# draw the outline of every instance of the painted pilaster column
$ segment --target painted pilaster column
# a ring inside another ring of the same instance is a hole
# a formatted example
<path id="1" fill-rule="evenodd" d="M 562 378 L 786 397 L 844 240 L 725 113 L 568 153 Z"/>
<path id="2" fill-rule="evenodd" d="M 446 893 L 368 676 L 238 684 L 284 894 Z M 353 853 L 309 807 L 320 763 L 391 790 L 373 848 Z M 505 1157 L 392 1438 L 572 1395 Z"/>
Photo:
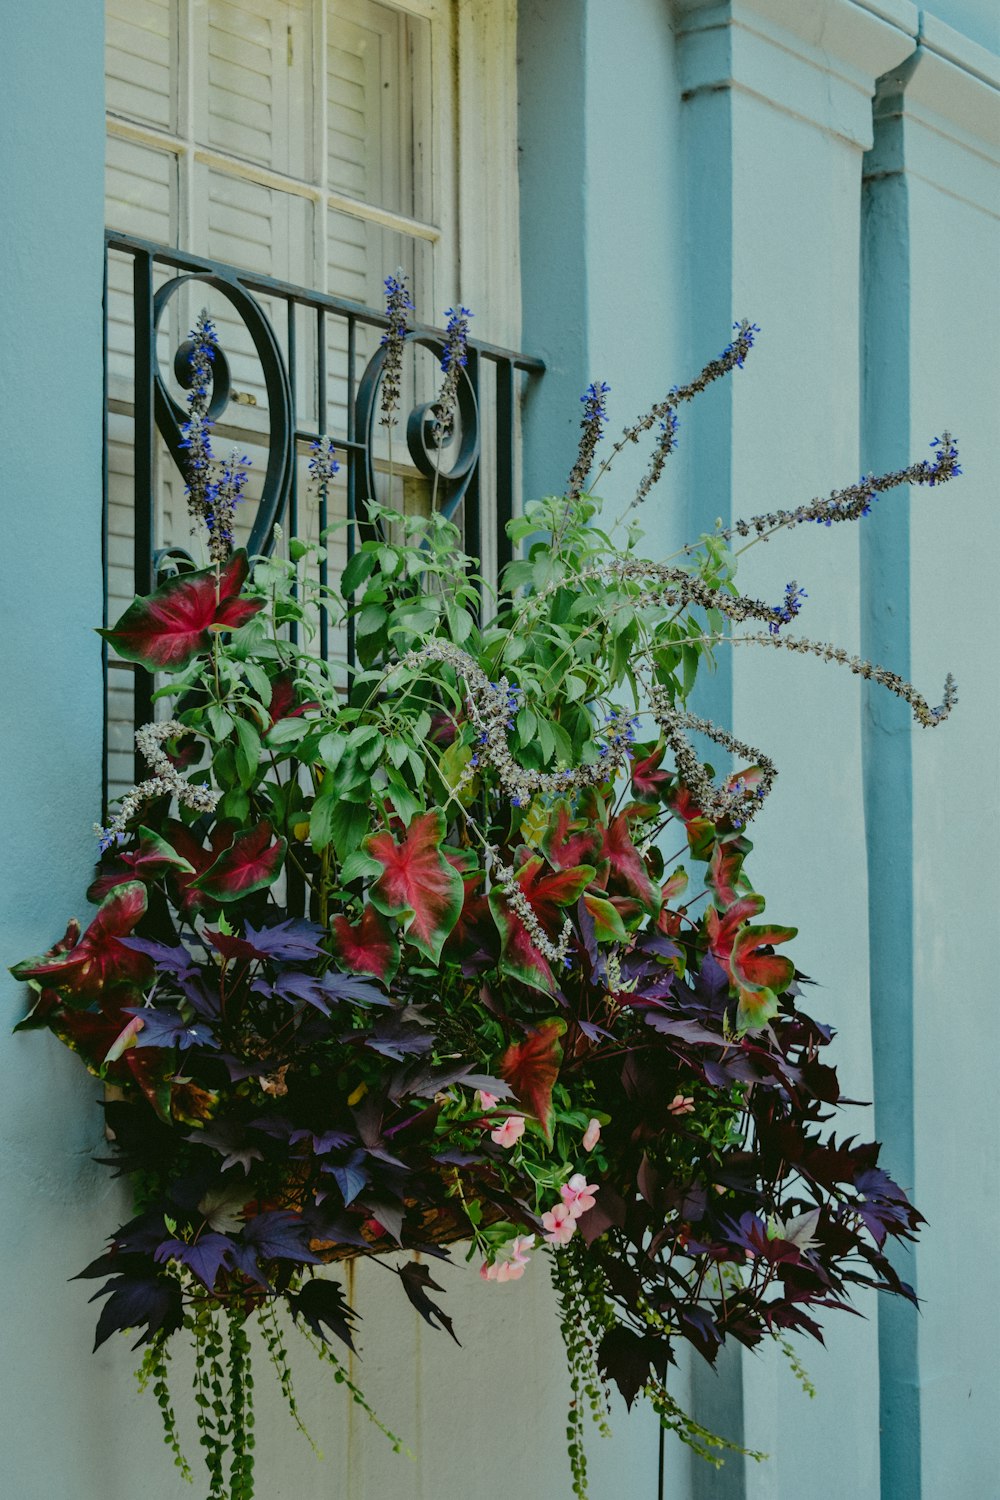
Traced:
<path id="1" fill-rule="evenodd" d="M 64 1494 L 96 1500 L 116 1431 L 113 1390 L 93 1378 L 108 1362 L 98 1359 L 84 1380 L 79 1373 L 93 1339 L 93 1310 L 68 1280 L 107 1233 L 104 1172 L 89 1160 L 102 1139 L 96 1088 L 76 1061 L 51 1036 L 8 1034 L 23 1012 L 24 991 L 7 976 L 5 966 L 53 944 L 71 914 L 86 917 L 83 895 L 94 860 L 93 822 L 100 817 L 103 693 L 99 642 L 93 631 L 102 610 L 103 0 L 50 0 L 45 6 L 4 4 L 0 53 L 0 199 L 4 211 L 0 237 L 0 436 L 3 530 L 0 570 L 3 657 L 0 723 L 0 825 L 3 831 L 0 1044 L 0 1312 L 7 1352 L 0 1368 L 4 1437 L 1 1489 L 24 1500 Z"/>
<path id="2" fill-rule="evenodd" d="M 685 274 L 688 367 L 692 372 L 726 344 L 733 320 L 746 317 L 761 325 L 758 343 L 742 371 L 707 394 L 682 427 L 692 530 L 804 501 L 857 480 L 860 470 L 860 228 L 862 160 L 871 138 L 875 80 L 914 51 L 918 15 L 906 0 L 860 5 L 848 0 L 734 0 L 731 4 L 677 3 L 687 199 Z M 842 1033 L 830 1051 L 849 1097 L 871 1098 L 867 879 L 859 685 L 847 671 L 806 658 L 746 648 L 721 670 L 705 709 L 777 760 L 780 780 L 755 831 L 751 869 L 774 921 L 800 927 L 793 956 L 819 987 L 806 993 L 805 1007 Z M 824 1499 L 839 1493 L 872 1500 L 878 1495 L 878 1362 L 873 1295 L 861 1304 L 869 1323 L 831 1312 L 825 1321 L 827 1349 L 803 1340 L 796 1347 L 818 1390 L 808 1402 L 776 1349 L 732 1359 L 718 1377 L 698 1376 L 702 1417 L 770 1455 L 766 1465 L 730 1461 L 721 1476 L 695 1471 L 695 1496 Z M 793 578 L 810 596 L 792 631 L 858 651 L 861 611 L 858 528 L 803 527 L 750 550 L 741 561 L 741 587 L 755 596 L 778 601 Z M 873 1133 L 871 1112 L 845 1110 L 836 1124 L 840 1135 Z"/>
<path id="3" fill-rule="evenodd" d="M 924 12 L 917 52 L 881 80 L 876 97 L 874 146 L 866 159 L 864 246 L 867 333 L 864 365 L 865 465 L 879 467 L 920 449 L 947 424 L 960 438 L 964 476 L 940 495 L 913 493 L 910 504 L 882 511 L 866 537 L 866 653 L 890 655 L 936 702 L 947 670 L 958 677 L 960 703 L 949 723 L 930 734 L 912 734 L 896 709 L 872 698 L 866 706 L 865 737 L 871 880 L 872 974 L 885 1003 L 873 1012 L 877 1128 L 896 1160 L 904 1159 L 928 1229 L 903 1270 L 922 1298 L 921 1314 L 889 1305 L 880 1309 L 882 1500 L 991 1492 L 1000 1466 L 1000 1439 L 995 1420 L 995 1351 L 1000 1341 L 1000 1321 L 989 1280 L 1000 1217 L 1000 1142 L 989 1048 L 982 1045 L 983 1027 L 992 1028 L 992 940 L 1000 898 L 997 746 L 1000 741 L 1000 693 L 996 663 L 1000 632 L 995 573 L 1000 541 L 996 502 L 1000 235 L 1000 73 L 997 58 Z"/>

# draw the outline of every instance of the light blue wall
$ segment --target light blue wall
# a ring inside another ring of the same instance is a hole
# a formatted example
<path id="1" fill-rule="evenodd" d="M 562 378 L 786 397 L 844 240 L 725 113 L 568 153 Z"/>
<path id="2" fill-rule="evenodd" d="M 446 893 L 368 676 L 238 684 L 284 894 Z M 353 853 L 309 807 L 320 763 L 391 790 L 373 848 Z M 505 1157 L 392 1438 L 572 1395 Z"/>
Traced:
<path id="1" fill-rule="evenodd" d="M 0 551 L 0 608 L 3 617 L 2 808 L 4 855 L 0 886 L 5 963 L 49 946 L 60 918 L 79 911 L 93 859 L 92 821 L 100 815 L 101 663 L 93 627 L 101 615 L 101 518 L 103 167 L 103 8 L 101 0 L 49 0 L 45 7 L 4 4 L 0 56 L 0 201 L 4 210 L 0 239 L 0 423 L 3 429 L 3 545 Z M 77 1463 L 102 1468 L 116 1421 L 107 1393 L 86 1376 L 92 1311 L 66 1278 L 80 1267 L 80 1247 L 101 1243 L 106 1227 L 104 1172 L 89 1162 L 101 1130 L 95 1094 L 75 1061 L 52 1039 L 6 1036 L 0 1049 L 0 1193 L 4 1226 L 0 1275 L 5 1353 L 0 1369 L 4 1493 L 18 1500 L 66 1494 Z M 4 1033 L 21 1013 L 23 993 L 4 975 L 2 1012 Z"/>

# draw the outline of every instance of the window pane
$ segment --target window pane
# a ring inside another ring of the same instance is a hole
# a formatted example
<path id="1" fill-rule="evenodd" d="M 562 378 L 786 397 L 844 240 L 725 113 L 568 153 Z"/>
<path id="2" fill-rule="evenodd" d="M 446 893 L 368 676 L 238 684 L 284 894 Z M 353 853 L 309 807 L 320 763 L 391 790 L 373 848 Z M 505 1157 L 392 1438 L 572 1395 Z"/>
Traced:
<path id="1" fill-rule="evenodd" d="M 430 110 L 429 23 L 383 5 L 359 0 L 327 0 L 327 106 L 328 114 L 327 169 L 329 188 L 394 211 L 420 218 L 430 210 L 417 186 L 419 174 L 415 169 L 415 155 L 424 136 L 423 123 Z"/>

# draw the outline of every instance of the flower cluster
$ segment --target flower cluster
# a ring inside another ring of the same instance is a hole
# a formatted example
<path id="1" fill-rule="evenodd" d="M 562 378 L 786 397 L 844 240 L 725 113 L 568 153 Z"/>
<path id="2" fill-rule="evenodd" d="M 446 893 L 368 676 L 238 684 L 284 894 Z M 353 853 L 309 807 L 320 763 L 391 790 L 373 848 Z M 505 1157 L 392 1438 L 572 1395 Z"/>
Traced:
<path id="1" fill-rule="evenodd" d="M 212 382 L 212 368 L 218 348 L 217 331 L 206 309 L 202 309 L 190 334 L 190 385 L 187 400 L 190 414 L 181 427 L 180 447 L 186 451 L 186 492 L 193 533 L 200 524 L 206 524 L 211 507 L 210 494 L 213 459 L 210 434 L 214 424 L 208 415 Z"/>
<path id="2" fill-rule="evenodd" d="M 408 277 L 399 268 L 395 274 L 385 277 L 386 311 L 389 326 L 381 339 L 384 356 L 380 403 L 380 424 L 389 427 L 394 426 L 401 392 L 403 349 L 408 330 L 407 314 L 415 309 L 407 284 Z"/>
<path id="3" fill-rule="evenodd" d="M 204 520 L 209 540 L 209 555 L 215 564 L 222 565 L 232 552 L 235 511 L 242 498 L 249 476 L 250 458 L 234 447 L 228 460 L 223 462 L 218 480 L 208 483 L 204 499 Z"/>
<path id="4" fill-rule="evenodd" d="M 720 537 L 728 542 L 735 536 L 764 538 L 779 530 L 793 527 L 806 522 L 814 522 L 828 527 L 836 523 L 852 521 L 869 515 L 873 504 L 887 491 L 906 485 L 927 485 L 931 487 L 947 482 L 961 474 L 956 443 L 949 433 L 932 441 L 937 450 L 934 461 L 920 460 L 902 469 L 878 476 L 864 475 L 858 483 L 832 492 L 825 498 L 816 498 L 791 510 L 779 510 L 739 520 L 719 532 Z"/>
<path id="5" fill-rule="evenodd" d="M 468 365 L 468 348 L 469 320 L 473 315 L 467 307 L 448 308 L 445 314 L 447 321 L 445 342 L 441 358 L 441 367 L 444 377 L 434 408 L 435 413 L 434 434 L 436 445 L 440 447 L 449 440 L 453 432 L 459 380 L 462 371 Z"/>
<path id="6" fill-rule="evenodd" d="M 592 382 L 580 399 L 584 406 L 584 414 L 580 424 L 582 430 L 577 458 L 567 483 L 567 499 L 571 501 L 577 498 L 582 491 L 592 467 L 595 453 L 603 434 L 607 416 L 606 405 L 611 386 L 604 382 Z"/>
<path id="7" fill-rule="evenodd" d="M 120 800 L 116 814 L 106 827 L 96 823 L 95 829 L 102 852 L 114 847 L 126 836 L 126 832 L 144 806 L 158 797 L 174 797 L 183 806 L 200 813 L 212 813 L 217 806 L 222 793 L 205 784 L 193 784 L 184 777 L 164 749 L 165 743 L 190 733 L 189 728 L 175 720 L 145 724 L 135 732 L 136 746 L 153 771 L 153 776 L 129 789 Z"/>
<path id="8" fill-rule="evenodd" d="M 769 627 L 771 635 L 778 635 L 782 624 L 790 623 L 792 619 L 798 615 L 802 606 L 801 601 L 808 597 L 804 589 L 798 587 L 794 580 L 786 584 L 783 601 L 773 609 L 774 618 Z"/>
<path id="9" fill-rule="evenodd" d="M 331 483 L 334 477 L 340 470 L 340 464 L 336 456 L 336 449 L 333 441 L 330 437 L 323 435 L 310 444 L 311 456 L 308 465 L 311 484 L 318 489 L 323 489 Z"/>

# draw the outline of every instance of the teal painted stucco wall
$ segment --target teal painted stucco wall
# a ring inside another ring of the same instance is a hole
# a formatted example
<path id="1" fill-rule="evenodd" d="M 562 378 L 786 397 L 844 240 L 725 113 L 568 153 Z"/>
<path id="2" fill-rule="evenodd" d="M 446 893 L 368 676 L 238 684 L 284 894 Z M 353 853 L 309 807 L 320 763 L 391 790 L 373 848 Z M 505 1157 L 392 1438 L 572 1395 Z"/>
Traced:
<path id="1" fill-rule="evenodd" d="M 763 334 L 746 369 L 682 416 L 681 450 L 644 518 L 652 554 L 669 551 L 705 524 L 800 499 L 916 455 L 946 422 L 960 435 L 967 477 L 947 490 L 887 499 L 865 530 L 795 535 L 747 556 L 744 583 L 769 598 L 793 576 L 810 591 L 806 633 L 880 656 L 935 694 L 948 668 L 958 675 L 962 702 L 948 726 L 916 732 L 890 702 L 814 663 L 742 657 L 723 666 L 704 706 L 779 758 L 783 778 L 758 832 L 754 869 L 775 920 L 799 924 L 798 958 L 820 983 L 812 1008 L 841 1029 L 836 1054 L 847 1091 L 876 1105 L 849 1113 L 844 1130 L 875 1133 L 930 1221 L 909 1270 L 923 1299 L 921 1313 L 864 1302 L 865 1321 L 830 1317 L 828 1348 L 802 1351 L 820 1394 L 808 1403 L 781 1360 L 732 1355 L 718 1376 L 681 1364 L 676 1389 L 711 1424 L 773 1454 L 768 1463 L 707 1470 L 670 1439 L 665 1493 L 673 1500 L 933 1500 L 997 1494 L 1000 1319 L 988 1285 L 1000 1223 L 1000 1147 L 992 1082 L 993 937 L 1000 900 L 1000 822 L 996 458 L 1000 156 L 995 0 L 939 0 L 929 14 L 903 0 L 749 0 L 737 9 L 707 0 L 520 0 L 519 28 L 524 345 L 549 365 L 524 411 L 525 494 L 558 489 L 575 456 L 580 392 L 592 378 L 611 383 L 612 432 L 723 347 L 734 317 L 754 317 Z M 4 952 L 12 959 L 48 944 L 61 914 L 82 911 L 99 796 L 101 675 L 93 628 L 100 616 L 103 6 L 100 0 L 5 1 L 0 59 L 0 259 L 4 677 L 2 813 L 6 857 L 0 883 Z M 54 1040 L 18 1035 L 0 1047 L 0 1282 L 7 1353 L 0 1370 L 4 1500 L 168 1500 L 187 1492 L 160 1443 L 153 1405 L 136 1397 L 124 1340 L 90 1356 L 94 1310 L 70 1276 L 100 1243 L 122 1204 L 91 1156 L 103 1144 L 96 1091 Z M 414 1441 L 419 1460 L 399 1459 L 306 1363 L 297 1365 L 302 1408 L 329 1456 L 321 1468 L 265 1394 L 258 1422 L 262 1500 L 431 1500 L 570 1495 L 560 1443 L 566 1379 L 545 1285 L 508 1287 L 488 1306 L 460 1275 L 448 1276 L 450 1309 L 468 1333 L 461 1354 L 397 1315 L 362 1268 L 356 1291 L 368 1341 L 364 1385 L 385 1418 Z M 656 1431 L 646 1415 L 617 1413 L 614 1443 L 593 1442 L 593 1500 L 656 1496 Z M 608 498 L 614 515 L 643 467 L 630 453 Z M 17 986 L 2 985 L 5 1021 L 21 1013 Z"/>
<path id="2" fill-rule="evenodd" d="M 998 1220 L 998 1132 L 982 1050 L 971 1064 L 981 1001 L 944 1027 L 941 994 L 988 988 L 968 922 L 995 927 L 997 860 L 967 811 L 974 804 L 996 828 L 996 619 L 986 572 L 998 558 L 989 496 L 999 392 L 992 325 L 1000 265 L 996 6 L 944 3 L 923 12 L 905 0 L 751 0 L 738 6 L 688 0 L 673 5 L 667 98 L 652 82 L 648 44 L 664 10 L 523 2 L 522 15 L 522 187 L 525 341 L 543 350 L 552 369 L 526 413 L 526 494 L 552 490 L 573 459 L 578 392 L 593 377 L 611 381 L 613 430 L 672 382 L 686 379 L 726 341 L 733 318 L 755 318 L 763 333 L 745 370 L 685 411 L 672 473 L 644 514 L 653 554 L 715 521 L 806 499 L 874 469 L 918 459 L 946 423 L 959 433 L 967 463 L 961 489 L 888 498 L 865 528 L 800 531 L 746 556 L 742 582 L 755 596 L 776 597 L 791 576 L 810 591 L 801 631 L 888 662 L 938 699 L 949 661 L 969 684 L 957 716 L 935 734 L 921 733 L 891 699 L 813 662 L 739 654 L 710 685 L 703 707 L 779 757 L 782 779 L 755 834 L 754 872 L 775 920 L 799 924 L 798 960 L 819 983 L 811 1008 L 839 1029 L 835 1055 L 847 1093 L 876 1105 L 845 1110 L 838 1129 L 885 1140 L 884 1162 L 914 1194 L 930 1221 L 919 1251 L 898 1261 L 925 1299 L 920 1312 L 874 1295 L 860 1301 L 863 1320 L 829 1317 L 826 1348 L 801 1349 L 819 1394 L 807 1402 L 779 1358 L 732 1355 L 717 1378 L 698 1366 L 679 1377 L 701 1417 L 773 1456 L 762 1466 L 731 1460 L 720 1474 L 676 1460 L 669 1495 L 930 1500 L 996 1491 L 998 1466 L 990 1410 L 1000 1398 L 996 1332 L 976 1340 L 970 1322 L 988 1302 L 984 1276 Z M 603 486 L 612 516 L 631 492 L 628 472 Z M 971 1248 L 956 1261 L 955 1230 L 972 1202 Z M 617 84 L 611 68 L 624 53 L 633 87 Z M 945 601 L 975 599 L 975 620 Z M 972 1066 L 979 1085 L 968 1092 L 955 1085 Z M 643 275 L 651 255 L 669 283 Z M 970 566 L 980 585 L 961 587 Z"/>
<path id="3" fill-rule="evenodd" d="M 103 131 L 103 7 L 100 0 L 52 0 L 43 7 L 4 4 L 0 26 L 0 113 L 4 146 L 0 159 L 0 422 L 3 432 L 0 612 L 3 621 L 2 812 L 4 855 L 0 892 L 6 962 L 50 945 L 56 916 L 78 910 L 92 861 L 91 824 L 100 812 L 101 664 L 93 627 L 101 613 L 101 531 Z M 13 1500 L 71 1493 L 76 1466 L 104 1469 L 116 1421 L 113 1393 L 87 1369 L 90 1311 L 66 1278 L 79 1267 L 66 1265 L 61 1246 L 103 1235 L 105 1186 L 90 1157 L 101 1139 L 96 1094 L 60 1045 L 6 1034 L 0 1050 L 0 1197 L 4 1225 L 0 1275 L 5 1354 L 0 1366 L 0 1404 L 3 1432 L 0 1489 Z M 4 1033 L 20 1014 L 21 995 L 9 980 L 2 985 Z"/>

